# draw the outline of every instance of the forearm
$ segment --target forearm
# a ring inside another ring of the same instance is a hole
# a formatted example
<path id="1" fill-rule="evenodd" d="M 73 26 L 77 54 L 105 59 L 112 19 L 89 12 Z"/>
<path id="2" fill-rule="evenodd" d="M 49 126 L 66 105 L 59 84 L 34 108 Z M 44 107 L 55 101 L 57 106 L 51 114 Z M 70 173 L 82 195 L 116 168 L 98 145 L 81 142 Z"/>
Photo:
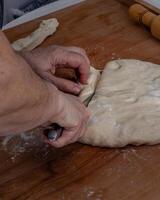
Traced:
<path id="1" fill-rule="evenodd" d="M 0 34 L 0 69 L 0 130 L 0 135 L 3 135 L 13 133 L 20 133 L 18 132 L 29 130 L 49 121 L 52 115 L 56 112 L 56 108 L 53 107 L 51 112 L 51 104 L 55 105 L 54 101 L 56 104 L 58 96 L 58 92 L 56 88 L 43 80 L 33 72 L 29 65 L 18 55 L 12 50 L 8 42 L 5 38 L 1 32 Z"/>

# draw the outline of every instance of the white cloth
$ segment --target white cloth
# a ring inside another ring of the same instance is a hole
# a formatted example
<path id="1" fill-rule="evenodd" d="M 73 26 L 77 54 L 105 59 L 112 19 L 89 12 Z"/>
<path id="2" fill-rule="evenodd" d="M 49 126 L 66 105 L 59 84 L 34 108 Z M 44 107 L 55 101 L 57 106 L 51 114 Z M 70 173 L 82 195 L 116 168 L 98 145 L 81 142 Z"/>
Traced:
<path id="1" fill-rule="evenodd" d="M 18 9 L 24 5 L 30 2 L 32 0 L 4 0 L 4 16 L 3 25 L 4 25 L 8 23 L 14 19 L 13 16 L 13 12 L 12 14 L 13 9 Z"/>

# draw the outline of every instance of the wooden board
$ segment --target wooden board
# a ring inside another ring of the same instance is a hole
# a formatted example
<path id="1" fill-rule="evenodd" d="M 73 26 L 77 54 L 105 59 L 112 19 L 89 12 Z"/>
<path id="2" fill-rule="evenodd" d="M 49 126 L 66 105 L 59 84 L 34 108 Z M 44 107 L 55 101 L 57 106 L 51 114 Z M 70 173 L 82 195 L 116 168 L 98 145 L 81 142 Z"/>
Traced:
<path id="1" fill-rule="evenodd" d="M 93 147 L 81 144 L 73 144 L 61 149 L 54 149 L 50 147 L 45 147 L 43 143 L 36 139 L 25 139 L 25 144 L 23 140 L 9 141 L 6 146 L 3 140 L 0 141 L 0 197 L 4 200 L 40 200 L 137 200 L 159 200 L 160 176 L 159 170 L 160 168 L 160 145 L 153 146 L 131 147 L 120 149 L 112 149 Z M 160 63 L 160 45 L 159 41 L 153 38 L 147 29 L 133 23 L 128 16 L 128 9 L 125 5 L 130 1 L 126 0 L 89 0 L 79 5 L 58 12 L 43 18 L 57 17 L 60 23 L 60 27 L 56 34 L 45 41 L 42 46 L 46 46 L 54 44 L 67 45 L 75 45 L 85 48 L 90 58 L 92 65 L 102 69 L 107 61 L 120 58 L 140 59 L 156 63 Z M 38 26 L 40 19 L 10 30 L 5 32 L 11 42 L 21 37 L 29 34 L 34 28 Z"/>
<path id="2" fill-rule="evenodd" d="M 160 14 L 160 1 L 158 0 L 134 0 L 137 2 L 147 7 L 157 13 Z"/>

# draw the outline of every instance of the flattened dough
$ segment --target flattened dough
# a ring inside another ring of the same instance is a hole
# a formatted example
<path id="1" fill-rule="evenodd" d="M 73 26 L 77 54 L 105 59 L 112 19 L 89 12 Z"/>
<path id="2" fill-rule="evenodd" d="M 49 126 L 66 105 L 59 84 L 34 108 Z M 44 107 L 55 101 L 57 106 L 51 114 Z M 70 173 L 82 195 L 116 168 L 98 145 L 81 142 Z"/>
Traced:
<path id="1" fill-rule="evenodd" d="M 134 60 L 118 60 L 107 63 L 96 89 L 95 94 L 88 106 L 91 112 L 91 118 L 88 124 L 87 130 L 84 136 L 81 140 L 81 142 L 96 146 L 111 147 L 122 147 L 129 144 L 137 145 L 146 144 L 154 145 L 155 144 L 160 143 L 160 65 Z"/>

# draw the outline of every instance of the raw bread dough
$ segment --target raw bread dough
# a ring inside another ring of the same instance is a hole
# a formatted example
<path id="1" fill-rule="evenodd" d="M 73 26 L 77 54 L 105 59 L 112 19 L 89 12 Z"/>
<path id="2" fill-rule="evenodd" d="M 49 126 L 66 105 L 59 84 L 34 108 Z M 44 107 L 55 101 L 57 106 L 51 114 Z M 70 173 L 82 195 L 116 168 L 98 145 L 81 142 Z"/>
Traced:
<path id="1" fill-rule="evenodd" d="M 26 50 L 31 50 L 35 48 L 41 44 L 47 37 L 53 34 L 56 30 L 59 24 L 56 18 L 51 18 L 53 19 L 43 20 L 41 23 L 38 29 L 37 29 L 28 36 L 24 38 L 22 38 L 12 43 L 12 47 L 17 51 Z"/>
<path id="2" fill-rule="evenodd" d="M 101 73 L 100 70 L 98 70 L 94 68 L 91 65 L 90 70 L 90 72 L 88 82 L 85 86 L 84 84 L 84 87 L 79 96 L 80 100 L 87 106 L 90 100 L 94 94 L 96 87 L 98 81 L 99 81 Z"/>
<path id="3" fill-rule="evenodd" d="M 94 95 L 88 106 L 91 112 L 91 118 L 88 124 L 87 130 L 84 136 L 81 140 L 81 142 L 97 146 L 112 147 L 122 147 L 129 144 L 137 145 L 146 144 L 152 145 L 160 142 L 160 65 L 134 60 L 116 60 L 108 63 L 103 72 Z"/>

